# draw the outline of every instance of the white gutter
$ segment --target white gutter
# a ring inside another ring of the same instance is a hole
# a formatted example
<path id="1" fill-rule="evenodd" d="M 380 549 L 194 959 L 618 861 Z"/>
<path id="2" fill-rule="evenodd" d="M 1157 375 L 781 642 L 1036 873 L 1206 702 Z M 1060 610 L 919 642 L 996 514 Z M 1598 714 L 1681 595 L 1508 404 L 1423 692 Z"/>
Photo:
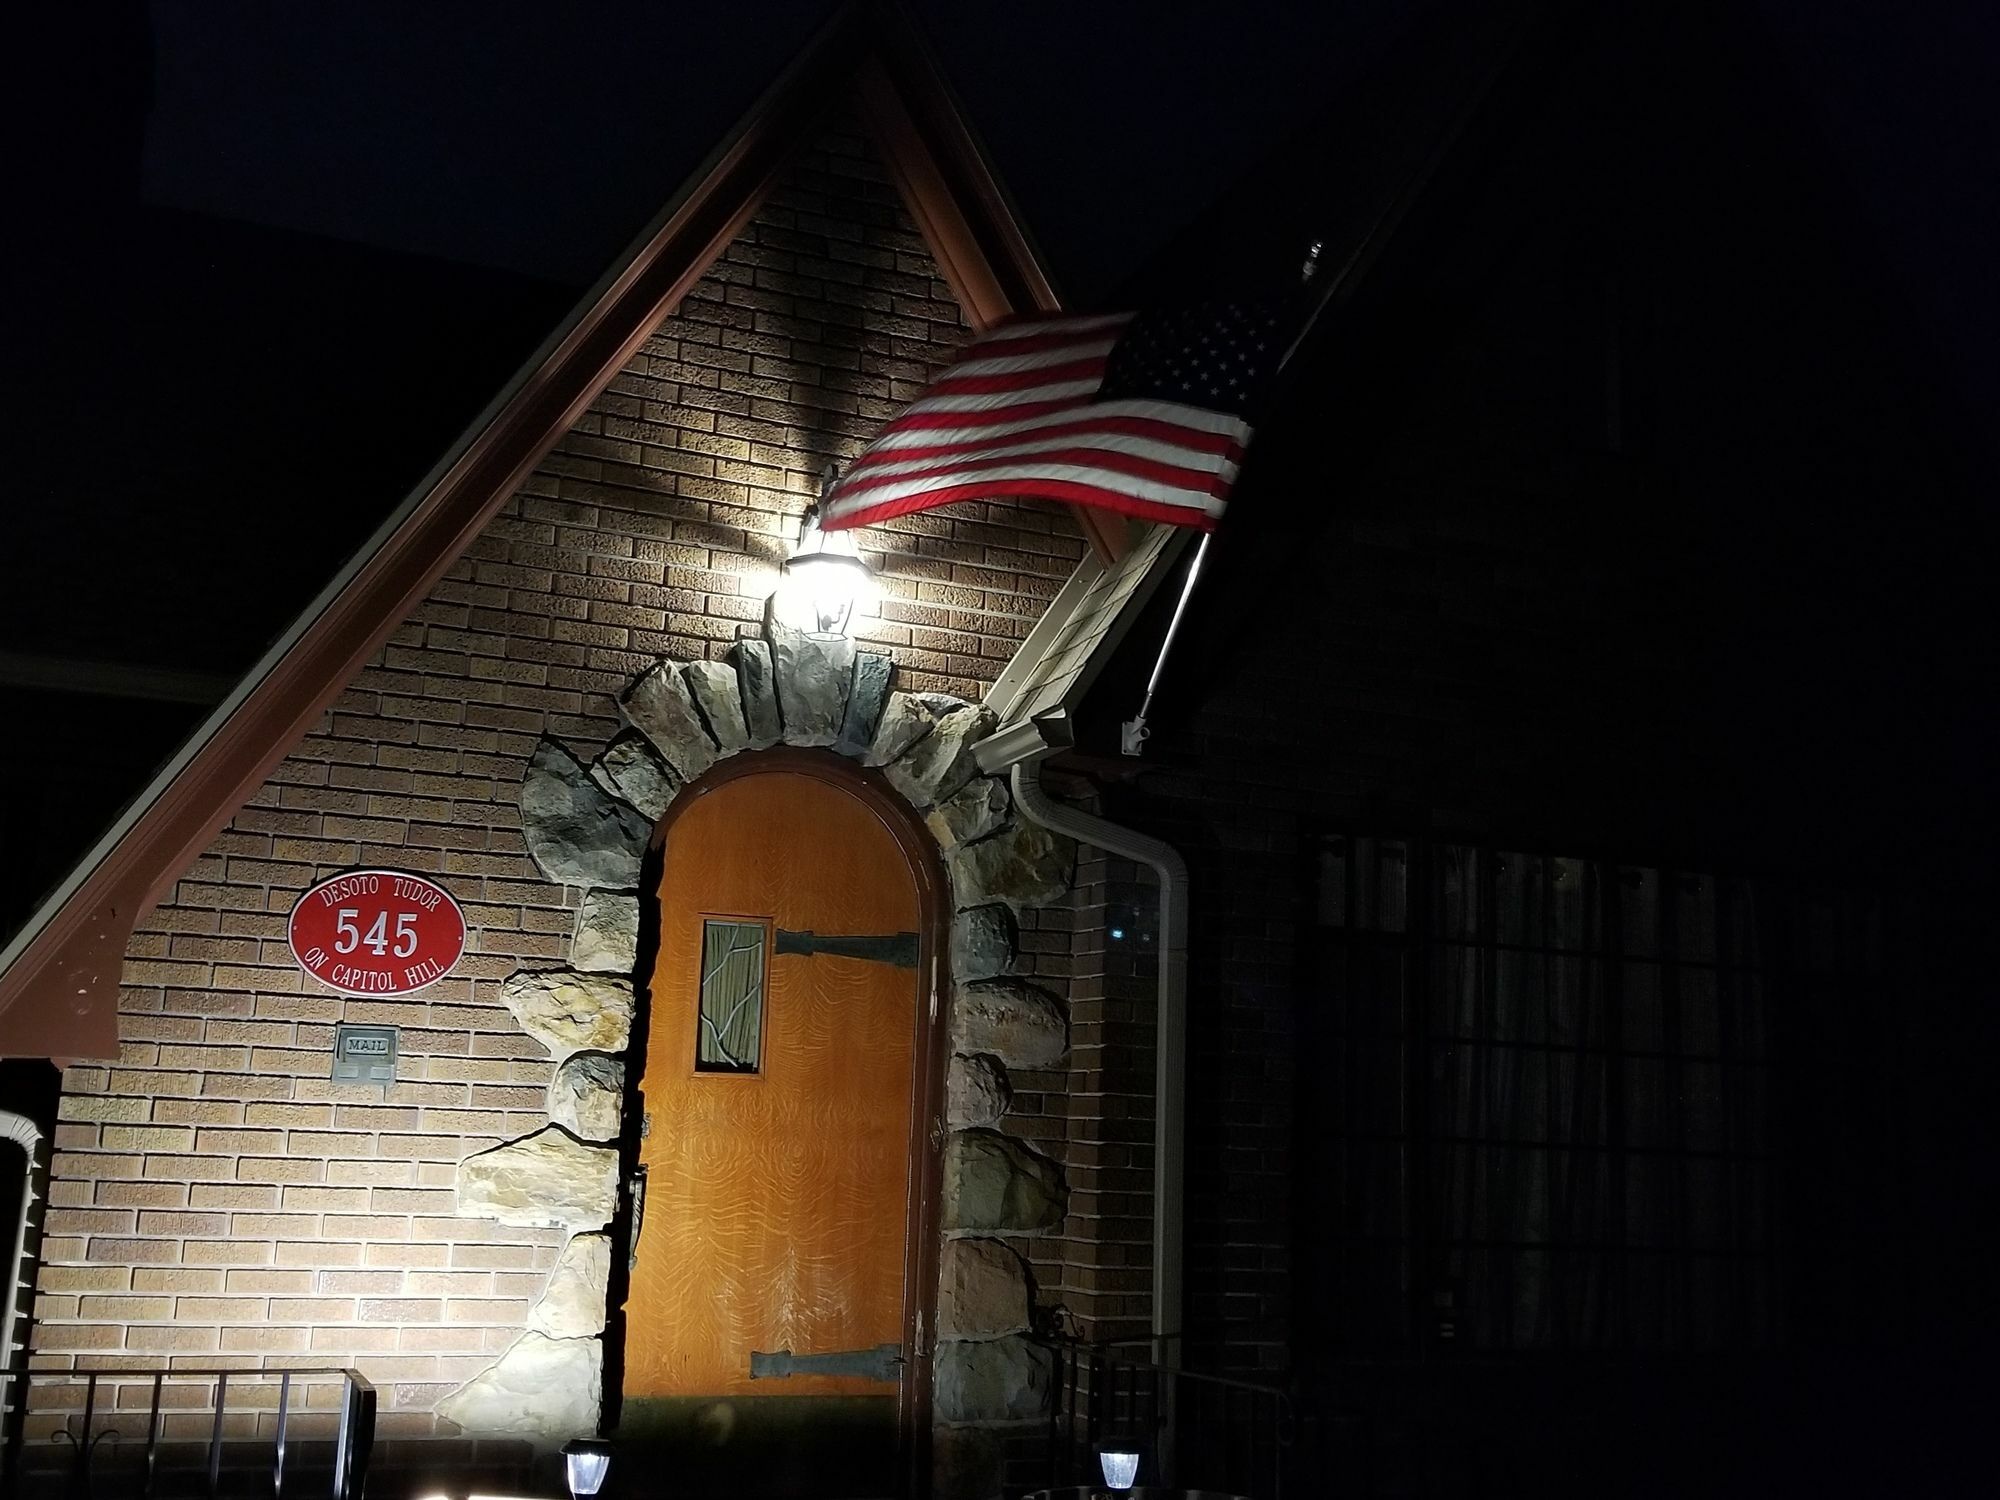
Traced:
<path id="1" fill-rule="evenodd" d="M 1184 1180 L 1188 876 L 1184 858 L 1165 842 L 1055 801 L 1040 784 L 1040 755 L 1011 766 L 1011 785 L 1016 806 L 1033 822 L 1108 852 L 1149 865 L 1159 880 L 1159 959 L 1156 1048 L 1152 1319 L 1155 1364 L 1179 1366 L 1184 1252 Z"/>

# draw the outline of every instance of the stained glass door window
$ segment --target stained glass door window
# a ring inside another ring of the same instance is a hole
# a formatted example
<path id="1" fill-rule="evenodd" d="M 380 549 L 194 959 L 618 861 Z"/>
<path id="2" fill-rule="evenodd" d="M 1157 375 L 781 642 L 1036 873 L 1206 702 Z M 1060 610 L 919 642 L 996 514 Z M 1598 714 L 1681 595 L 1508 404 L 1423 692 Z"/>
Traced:
<path id="1" fill-rule="evenodd" d="M 705 1072 L 754 1073 L 759 1069 L 762 1038 L 768 926 L 766 922 L 736 918 L 706 918 L 703 924 L 696 1069 Z"/>

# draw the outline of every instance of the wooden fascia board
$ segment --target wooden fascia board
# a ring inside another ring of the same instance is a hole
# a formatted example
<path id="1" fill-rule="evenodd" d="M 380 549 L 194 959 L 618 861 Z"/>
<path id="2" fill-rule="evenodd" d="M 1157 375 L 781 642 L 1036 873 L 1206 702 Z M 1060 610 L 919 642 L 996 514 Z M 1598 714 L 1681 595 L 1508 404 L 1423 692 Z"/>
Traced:
<path id="1" fill-rule="evenodd" d="M 879 50 L 864 58 L 855 78 L 855 107 L 885 158 L 898 189 L 974 329 L 982 332 L 1016 313 L 1061 311 L 1061 302 L 984 157 L 926 61 Z M 1126 548 L 1127 528 L 1120 519 L 1083 506 L 1072 511 L 1092 550 L 1104 563 L 1115 561 Z"/>
<path id="2" fill-rule="evenodd" d="M 824 35 L 811 56 L 771 90 L 742 129 L 519 380 L 491 420 L 484 418 L 438 478 L 411 500 L 363 562 L 332 585 L 141 799 L 136 812 L 109 834 L 0 974 L 0 1056 L 115 1057 L 118 983 L 133 927 L 264 782 L 575 421 L 746 224 L 781 169 L 840 97 L 858 51 L 852 26 L 837 26 Z"/>

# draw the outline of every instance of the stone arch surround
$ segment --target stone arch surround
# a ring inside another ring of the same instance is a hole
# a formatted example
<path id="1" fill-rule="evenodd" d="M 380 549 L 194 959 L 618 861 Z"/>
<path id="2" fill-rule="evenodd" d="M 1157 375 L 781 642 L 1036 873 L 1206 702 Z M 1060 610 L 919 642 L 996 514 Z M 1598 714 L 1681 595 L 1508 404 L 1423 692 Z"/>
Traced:
<path id="1" fill-rule="evenodd" d="M 1053 1373 L 1047 1351 L 1029 1341 L 1030 1276 L 1014 1240 L 1059 1226 L 1066 1206 L 1063 1173 L 1052 1159 L 999 1129 L 1011 1101 L 1008 1069 L 1059 1067 L 1068 1050 L 1067 1012 L 1058 997 L 1016 975 L 1018 913 L 1065 899 L 1076 860 L 1073 842 L 1017 816 L 1004 780 L 979 773 L 972 748 L 995 727 L 990 709 L 947 695 L 896 691 L 893 662 L 842 637 L 805 634 L 772 622 L 761 639 L 739 639 L 721 662 L 659 660 L 632 680 L 618 700 L 627 726 L 587 765 L 554 740 L 541 741 L 524 772 L 520 801 L 524 842 L 544 875 L 581 891 L 567 964 L 521 968 L 503 984 L 501 996 L 521 1027 L 557 1060 L 544 1128 L 463 1161 L 457 1183 L 457 1212 L 515 1225 L 560 1226 L 571 1232 L 519 1338 L 488 1368 L 439 1401 L 438 1413 L 464 1430 L 552 1441 L 596 1431 L 602 1408 L 604 1331 L 621 1182 L 620 1151 L 637 994 L 642 869 L 651 836 L 679 792 L 723 759 L 784 746 L 822 749 L 874 770 L 914 811 L 939 846 L 950 913 L 939 1021 L 948 1043 L 936 1327 L 931 1340 L 934 1424 L 961 1440 L 1044 1415 Z"/>

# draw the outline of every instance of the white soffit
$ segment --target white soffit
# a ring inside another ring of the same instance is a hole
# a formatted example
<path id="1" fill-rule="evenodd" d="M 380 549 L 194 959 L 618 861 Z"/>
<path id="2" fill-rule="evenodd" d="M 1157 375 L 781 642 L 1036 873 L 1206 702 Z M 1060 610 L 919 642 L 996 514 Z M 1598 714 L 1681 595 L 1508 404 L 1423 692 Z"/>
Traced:
<path id="1" fill-rule="evenodd" d="M 1075 710 L 1193 534 L 1187 528 L 1154 524 L 1138 534 L 1123 557 L 1107 567 L 1088 554 L 985 698 L 999 720 L 998 730 L 975 748 L 981 769 L 993 775 L 1034 754 L 1066 745 Z"/>

